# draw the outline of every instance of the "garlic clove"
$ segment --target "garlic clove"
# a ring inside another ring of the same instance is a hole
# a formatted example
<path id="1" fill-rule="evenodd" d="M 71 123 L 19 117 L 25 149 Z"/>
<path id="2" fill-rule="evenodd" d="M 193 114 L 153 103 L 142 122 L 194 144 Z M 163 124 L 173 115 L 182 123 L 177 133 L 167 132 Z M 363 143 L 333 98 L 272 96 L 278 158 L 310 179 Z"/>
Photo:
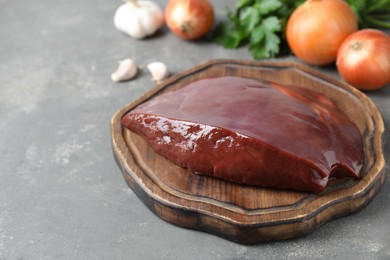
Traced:
<path id="1" fill-rule="evenodd" d="M 115 82 L 117 82 L 129 80 L 133 78 L 137 75 L 137 70 L 138 72 L 137 66 L 132 59 L 126 59 L 121 61 L 120 60 L 117 70 L 113 73 L 111 75 L 111 79 Z"/>
<path id="2" fill-rule="evenodd" d="M 150 63 L 146 66 L 147 70 L 151 73 L 152 77 L 152 80 L 156 82 L 160 82 L 167 78 L 169 76 L 169 72 L 167 67 L 164 63 L 160 62 L 153 62 L 151 63 Z"/>

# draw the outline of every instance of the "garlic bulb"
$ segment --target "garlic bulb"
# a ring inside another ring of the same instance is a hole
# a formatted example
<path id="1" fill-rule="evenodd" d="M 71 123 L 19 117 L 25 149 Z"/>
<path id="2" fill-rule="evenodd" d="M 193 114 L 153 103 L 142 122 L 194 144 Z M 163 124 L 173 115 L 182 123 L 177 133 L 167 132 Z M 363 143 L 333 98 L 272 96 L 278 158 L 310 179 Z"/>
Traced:
<path id="1" fill-rule="evenodd" d="M 126 59 L 119 62 L 119 65 L 116 71 L 111 75 L 111 79 L 115 82 L 130 80 L 136 76 L 138 70 L 136 64 L 130 59 Z"/>
<path id="2" fill-rule="evenodd" d="M 134 38 L 140 39 L 144 38 L 153 34 L 165 24 L 164 14 L 160 7 L 156 3 L 149 1 L 127 0 L 124 4 L 119 7 L 116 12 L 114 18 L 114 24 L 117 29 L 122 32 Z"/>
<path id="3" fill-rule="evenodd" d="M 164 63 L 160 62 L 152 62 L 146 66 L 147 70 L 151 73 L 152 77 L 152 80 L 158 83 L 165 79 L 169 76 L 169 72 L 167 67 Z"/>

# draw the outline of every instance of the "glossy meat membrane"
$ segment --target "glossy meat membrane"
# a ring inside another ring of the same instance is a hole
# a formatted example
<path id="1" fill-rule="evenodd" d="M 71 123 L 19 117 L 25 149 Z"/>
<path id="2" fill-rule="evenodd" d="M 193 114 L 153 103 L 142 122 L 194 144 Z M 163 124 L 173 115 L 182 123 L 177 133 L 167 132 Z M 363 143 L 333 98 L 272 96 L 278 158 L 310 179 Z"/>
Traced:
<path id="1" fill-rule="evenodd" d="M 305 191 L 319 193 L 324 190 L 330 177 L 348 177 L 359 178 L 363 162 L 363 147 L 361 135 L 356 127 L 336 106 L 330 99 L 319 93 L 298 87 L 277 85 L 272 83 L 237 77 L 220 77 L 198 80 L 180 89 L 157 96 L 128 112 L 122 119 L 122 124 L 127 128 L 144 137 L 155 151 L 175 163 L 190 170 L 194 173 L 209 175 L 237 183 L 267 187 Z"/>

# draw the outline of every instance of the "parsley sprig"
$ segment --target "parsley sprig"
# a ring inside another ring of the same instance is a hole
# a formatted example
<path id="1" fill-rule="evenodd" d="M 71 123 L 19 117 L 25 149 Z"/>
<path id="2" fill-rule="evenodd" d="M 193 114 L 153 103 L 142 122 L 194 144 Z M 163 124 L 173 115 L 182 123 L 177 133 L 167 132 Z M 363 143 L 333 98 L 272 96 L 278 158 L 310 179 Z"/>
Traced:
<path id="1" fill-rule="evenodd" d="M 280 53 L 281 49 L 285 49 L 286 42 L 284 34 L 287 20 L 292 12 L 303 0 L 298 1 L 292 0 L 241 0 L 236 3 L 235 11 L 227 10 L 227 14 L 228 20 L 221 23 L 216 27 L 212 34 L 212 38 L 221 45 L 226 48 L 233 49 L 237 48 L 245 44 L 249 44 L 249 49 L 255 59 L 262 59 L 274 57 Z"/>

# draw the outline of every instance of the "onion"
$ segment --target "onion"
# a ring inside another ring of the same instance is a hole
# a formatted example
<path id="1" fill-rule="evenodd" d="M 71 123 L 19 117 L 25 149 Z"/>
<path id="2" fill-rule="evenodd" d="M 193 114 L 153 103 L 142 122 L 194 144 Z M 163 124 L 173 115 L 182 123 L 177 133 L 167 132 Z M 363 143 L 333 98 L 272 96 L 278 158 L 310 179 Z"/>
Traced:
<path id="1" fill-rule="evenodd" d="M 348 4 L 341 0 L 308 0 L 294 10 L 287 23 L 286 30 L 287 41 L 293 53 L 298 57 L 309 64 L 318 65 L 324 65 L 335 61 L 338 49 L 344 39 L 349 35 L 358 29 L 357 19 L 355 14 Z"/>
<path id="2" fill-rule="evenodd" d="M 167 24 L 168 28 L 176 35 L 181 38 L 188 40 L 193 40 L 198 39 L 206 35 L 212 29 L 214 22 L 214 11 L 212 6 L 208 0 L 170 0 L 167 5 L 165 13 L 165 17 Z"/>
<path id="3" fill-rule="evenodd" d="M 372 90 L 380 88 L 390 83 L 390 36 L 383 32 L 375 29 L 365 29 L 352 34 L 344 40 L 338 51 L 336 65 L 340 74 L 347 82 L 360 89 L 365 90 Z"/>

